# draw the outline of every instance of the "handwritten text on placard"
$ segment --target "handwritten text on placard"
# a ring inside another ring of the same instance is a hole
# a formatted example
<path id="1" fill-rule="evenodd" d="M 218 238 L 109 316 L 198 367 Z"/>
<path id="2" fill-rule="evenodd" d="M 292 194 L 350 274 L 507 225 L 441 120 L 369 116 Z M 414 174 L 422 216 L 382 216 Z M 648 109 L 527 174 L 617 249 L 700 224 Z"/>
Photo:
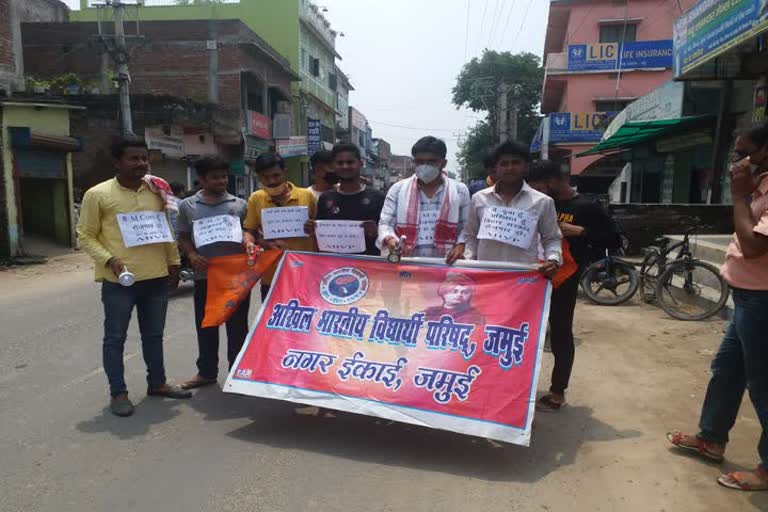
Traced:
<path id="1" fill-rule="evenodd" d="M 125 247 L 129 248 L 133 247 L 159 243 L 173 243 L 175 240 L 170 228 L 165 211 L 140 211 L 123 214 L 117 214 L 117 220 L 123 239 Z"/>
<path id="2" fill-rule="evenodd" d="M 231 215 L 219 215 L 196 220 L 193 222 L 194 238 L 196 247 L 200 247 L 220 242 L 226 242 L 241 243 L 243 239 L 241 224 L 239 218 Z"/>
<path id="3" fill-rule="evenodd" d="M 531 245 L 538 224 L 538 215 L 532 212 L 520 209 L 507 207 L 488 207 L 485 211 L 479 231 L 478 238 L 498 241 L 524 249 L 528 249 Z"/>
<path id="4" fill-rule="evenodd" d="M 357 221 L 317 221 L 315 231 L 319 250 L 323 252 L 327 252 L 343 254 L 357 254 L 365 252 L 366 246 L 363 227 L 361 222 Z"/>
<path id="5" fill-rule="evenodd" d="M 265 240 L 269 240 L 276 239 L 306 237 L 304 226 L 309 218 L 309 214 L 308 207 L 303 206 L 297 207 L 276 207 L 263 209 L 261 213 L 262 217 L 262 227 Z"/>

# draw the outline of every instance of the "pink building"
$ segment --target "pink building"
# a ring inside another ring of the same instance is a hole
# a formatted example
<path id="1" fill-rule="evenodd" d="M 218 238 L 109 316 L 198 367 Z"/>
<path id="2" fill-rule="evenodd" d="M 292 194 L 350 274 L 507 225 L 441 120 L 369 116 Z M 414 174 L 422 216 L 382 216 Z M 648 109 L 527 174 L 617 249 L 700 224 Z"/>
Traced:
<path id="1" fill-rule="evenodd" d="M 545 43 L 546 74 L 543 92 L 542 113 L 548 116 L 548 133 L 543 140 L 549 140 L 549 158 L 570 163 L 571 174 L 605 180 L 618 174 L 623 164 L 618 157 L 593 156 L 572 158 L 578 153 L 596 144 L 613 112 L 618 112 L 634 100 L 652 91 L 672 78 L 672 44 L 674 19 L 694 4 L 696 0 L 552 0 Z"/>

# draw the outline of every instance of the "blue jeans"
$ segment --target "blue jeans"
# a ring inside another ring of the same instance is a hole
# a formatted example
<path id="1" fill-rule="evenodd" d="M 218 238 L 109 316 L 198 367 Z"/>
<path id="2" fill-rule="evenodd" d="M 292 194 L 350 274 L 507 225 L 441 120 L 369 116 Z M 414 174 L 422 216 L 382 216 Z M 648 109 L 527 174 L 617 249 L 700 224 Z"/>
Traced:
<path id="1" fill-rule="evenodd" d="M 103 349 L 103 364 L 110 386 L 110 392 L 113 397 L 127 392 L 124 376 L 124 348 L 128 329 L 134 307 L 136 308 L 142 343 L 142 351 L 147 370 L 147 380 L 149 389 L 155 389 L 166 383 L 162 345 L 168 302 L 168 287 L 166 277 L 136 282 L 132 287 L 125 287 L 119 284 L 103 281 L 101 294 L 105 315 Z"/>
<path id="2" fill-rule="evenodd" d="M 699 437 L 706 441 L 725 445 L 729 439 L 729 432 L 735 423 L 745 389 L 747 389 L 762 428 L 762 433 L 758 446 L 762 467 L 768 470 L 768 291 L 756 291 L 733 289 L 733 295 L 735 308 L 733 320 L 729 326 L 711 366 L 712 374 L 701 413 Z"/>

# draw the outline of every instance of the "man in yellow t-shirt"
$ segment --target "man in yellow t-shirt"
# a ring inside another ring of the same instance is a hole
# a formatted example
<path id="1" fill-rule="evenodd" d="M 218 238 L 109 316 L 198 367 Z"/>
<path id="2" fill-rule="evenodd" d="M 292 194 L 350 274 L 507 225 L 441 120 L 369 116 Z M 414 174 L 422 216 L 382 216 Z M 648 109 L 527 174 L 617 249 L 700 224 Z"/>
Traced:
<path id="1" fill-rule="evenodd" d="M 288 181 L 286 168 L 284 160 L 278 154 L 268 153 L 258 157 L 254 164 L 254 169 L 258 176 L 262 189 L 253 193 L 249 198 L 247 212 L 243 225 L 246 231 L 245 238 L 246 245 L 257 244 L 266 249 L 280 248 L 285 250 L 306 251 L 315 251 L 315 244 L 313 238 L 308 235 L 302 237 L 264 240 L 262 221 L 262 211 L 269 208 L 290 207 L 307 207 L 310 221 L 315 219 L 317 210 L 317 200 L 310 190 L 303 188 L 297 187 Z M 264 274 L 262 279 L 261 292 L 262 302 L 266 299 L 276 269 L 272 269 Z"/>
<path id="2" fill-rule="evenodd" d="M 149 189 L 142 179 L 149 171 L 148 148 L 141 139 L 128 138 L 117 141 L 111 148 L 116 177 L 101 183 L 87 191 L 83 200 L 77 230 L 82 249 L 92 257 L 95 263 L 95 279 L 101 283 L 101 297 L 104 307 L 103 366 L 109 382 L 111 398 L 110 409 L 116 416 L 130 416 L 135 410 L 128 396 L 123 367 L 124 347 L 133 310 L 137 310 L 143 355 L 147 368 L 148 395 L 172 398 L 189 398 L 192 393 L 166 383 L 163 350 L 163 336 L 167 310 L 169 285 L 174 288 L 178 283 L 179 253 L 171 232 L 163 202 L 158 195 Z M 120 274 L 130 271 L 135 281 L 119 279 Z"/>

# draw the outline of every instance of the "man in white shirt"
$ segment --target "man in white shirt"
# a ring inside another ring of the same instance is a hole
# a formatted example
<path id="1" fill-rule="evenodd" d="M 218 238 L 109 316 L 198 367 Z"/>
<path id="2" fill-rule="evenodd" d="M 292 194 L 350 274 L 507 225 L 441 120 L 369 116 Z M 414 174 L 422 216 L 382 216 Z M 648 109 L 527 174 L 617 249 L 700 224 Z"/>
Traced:
<path id="1" fill-rule="evenodd" d="M 553 199 L 529 187 L 525 182 L 528 172 L 530 154 L 527 147 L 517 142 L 506 142 L 497 147 L 492 155 L 495 163 L 496 183 L 494 187 L 481 190 L 473 196 L 463 235 L 466 244 L 464 248 L 464 258 L 485 261 L 500 261 L 524 264 L 537 264 L 539 271 L 549 277 L 553 276 L 562 262 L 561 241 L 562 237 L 558 224 L 556 210 Z M 482 229 L 484 220 L 488 221 L 493 213 L 499 214 L 506 213 L 530 218 L 528 227 L 533 233 L 532 237 L 521 236 L 518 240 L 501 241 L 489 238 L 487 225 Z M 539 243 L 543 249 L 544 262 L 540 262 L 539 252 Z M 456 260 L 448 259 L 449 264 Z"/>
<path id="2" fill-rule="evenodd" d="M 464 251 L 462 234 L 470 203 L 470 195 L 467 186 L 447 176 L 445 172 L 447 148 L 444 142 L 430 135 L 419 140 L 412 149 L 416 167 L 414 176 L 395 183 L 388 192 L 379 222 L 377 246 L 385 255 L 398 249 L 400 237 L 406 237 L 401 251 L 402 256 L 411 256 L 458 259 Z"/>

